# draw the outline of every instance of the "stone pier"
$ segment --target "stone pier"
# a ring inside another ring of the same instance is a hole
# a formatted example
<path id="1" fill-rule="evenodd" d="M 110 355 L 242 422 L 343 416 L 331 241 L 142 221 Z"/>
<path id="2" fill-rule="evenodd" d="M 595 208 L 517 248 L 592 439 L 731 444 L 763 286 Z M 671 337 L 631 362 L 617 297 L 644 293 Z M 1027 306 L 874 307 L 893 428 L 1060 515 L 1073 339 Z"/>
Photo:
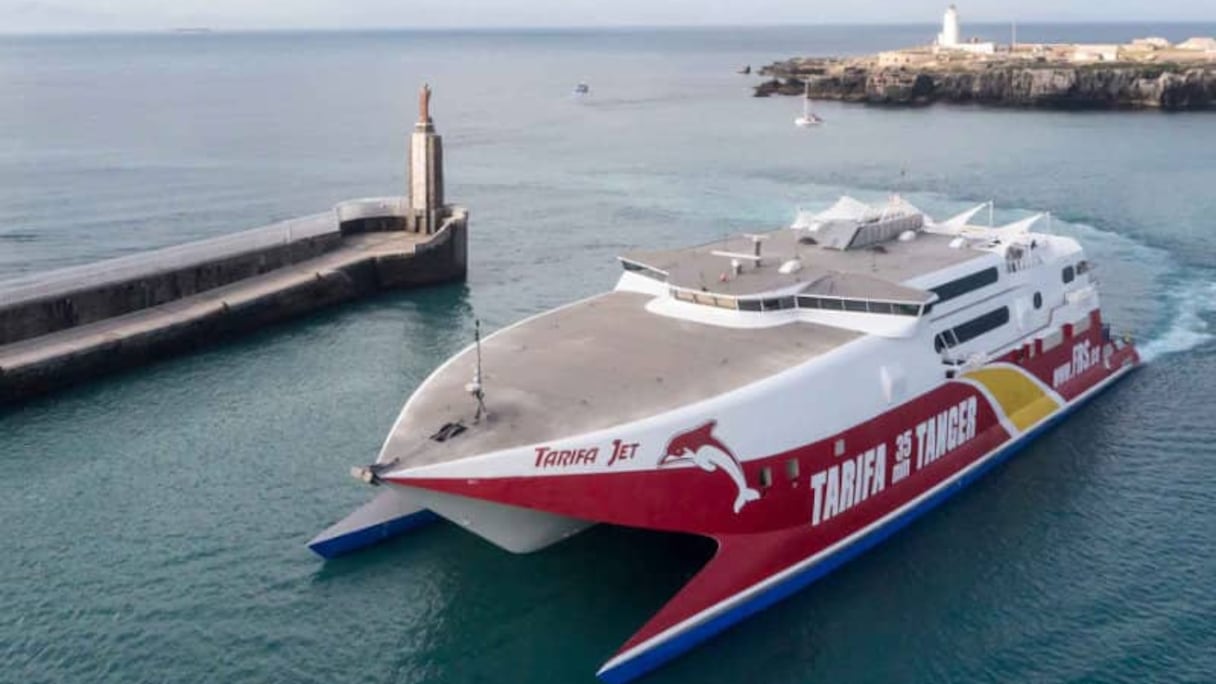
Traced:
<path id="1" fill-rule="evenodd" d="M 0 404 L 15 402 L 106 373 L 204 346 L 220 338 L 253 330 L 324 307 L 394 288 L 415 287 L 464 279 L 467 271 L 467 210 L 443 202 L 442 146 L 429 114 L 430 89 L 425 86 L 420 94 L 420 117 L 410 137 L 409 193 L 405 196 L 344 201 L 327 212 L 211 239 L 101 262 L 0 282 Z"/>

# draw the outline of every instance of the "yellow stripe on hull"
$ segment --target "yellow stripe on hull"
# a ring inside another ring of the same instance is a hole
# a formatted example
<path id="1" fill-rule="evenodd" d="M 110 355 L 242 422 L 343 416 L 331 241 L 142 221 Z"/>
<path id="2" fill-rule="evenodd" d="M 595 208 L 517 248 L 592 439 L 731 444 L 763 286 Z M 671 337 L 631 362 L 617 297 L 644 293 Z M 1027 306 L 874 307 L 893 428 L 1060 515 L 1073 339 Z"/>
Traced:
<path id="1" fill-rule="evenodd" d="M 982 368 L 969 372 L 964 376 L 983 385 L 997 402 L 1008 419 L 1018 430 L 1024 432 L 1055 412 L 1060 408 L 1059 402 L 1047 393 L 1022 370 L 1010 367 L 998 367 L 996 368 Z"/>

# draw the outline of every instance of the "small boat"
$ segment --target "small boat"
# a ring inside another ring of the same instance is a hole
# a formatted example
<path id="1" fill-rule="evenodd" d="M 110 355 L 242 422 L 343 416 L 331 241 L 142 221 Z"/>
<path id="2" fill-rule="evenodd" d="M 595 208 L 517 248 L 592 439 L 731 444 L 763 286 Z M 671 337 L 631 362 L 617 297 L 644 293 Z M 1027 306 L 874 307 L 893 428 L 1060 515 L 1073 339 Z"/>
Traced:
<path id="1" fill-rule="evenodd" d="M 806 86 L 803 102 L 803 114 L 794 120 L 795 125 L 799 127 L 809 127 L 822 124 L 825 121 L 819 116 L 810 110 L 810 102 L 809 81 Z"/>
<path id="2" fill-rule="evenodd" d="M 575 87 L 573 91 L 574 95 L 588 95 L 590 92 L 590 88 L 588 84 L 584 82 L 579 82 Z"/>
<path id="3" fill-rule="evenodd" d="M 745 65 L 745 66 L 737 70 L 737 73 L 744 75 L 747 75 L 751 73 L 751 69 L 750 65 Z"/>

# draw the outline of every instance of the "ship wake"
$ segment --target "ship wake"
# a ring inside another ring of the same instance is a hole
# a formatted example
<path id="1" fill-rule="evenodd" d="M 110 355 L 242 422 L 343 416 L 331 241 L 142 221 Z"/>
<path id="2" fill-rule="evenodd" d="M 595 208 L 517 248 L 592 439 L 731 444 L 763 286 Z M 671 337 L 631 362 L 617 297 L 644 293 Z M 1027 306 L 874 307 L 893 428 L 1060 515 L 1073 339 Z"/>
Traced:
<path id="1" fill-rule="evenodd" d="M 1181 353 L 1201 347 L 1216 337 L 1210 329 L 1209 318 L 1216 313 L 1216 282 L 1199 278 L 1174 285 L 1165 299 L 1172 314 L 1168 322 L 1168 327 L 1159 334 L 1145 342 L 1140 348 L 1142 359 L 1151 362 L 1165 355 Z"/>

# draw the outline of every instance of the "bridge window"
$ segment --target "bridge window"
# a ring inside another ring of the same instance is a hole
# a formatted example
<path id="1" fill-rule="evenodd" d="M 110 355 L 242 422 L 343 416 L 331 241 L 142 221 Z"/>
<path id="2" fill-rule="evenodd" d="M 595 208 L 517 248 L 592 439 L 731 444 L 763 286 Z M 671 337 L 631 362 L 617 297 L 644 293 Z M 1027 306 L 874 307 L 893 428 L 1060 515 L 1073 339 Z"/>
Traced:
<path id="1" fill-rule="evenodd" d="M 936 303 L 944 302 L 997 282 L 999 278 L 999 270 L 995 267 L 991 267 L 929 289 L 938 295 L 939 299 Z"/>
<path id="2" fill-rule="evenodd" d="M 771 311 L 795 308 L 794 297 L 789 296 L 787 297 L 782 297 L 766 299 L 762 300 L 764 311 Z"/>
<path id="3" fill-rule="evenodd" d="M 762 298 L 738 298 L 714 294 L 709 292 L 694 292 L 674 288 L 670 291 L 673 298 L 682 301 L 727 309 L 753 312 L 786 310 L 796 308 L 917 317 L 928 311 L 930 307 L 914 303 L 902 303 L 887 301 L 874 301 L 866 299 L 845 299 L 837 297 L 824 297 L 803 295 Z"/>
<path id="4" fill-rule="evenodd" d="M 1066 284 L 1070 283 L 1074 280 L 1075 276 L 1074 266 L 1070 265 L 1063 269 L 1062 276 L 1063 282 Z"/>
<path id="5" fill-rule="evenodd" d="M 796 300 L 798 307 L 804 309 L 819 309 L 833 311 L 842 311 L 891 315 L 917 316 L 921 313 L 919 305 L 913 304 L 905 304 L 881 301 L 845 299 L 830 297 L 822 297 L 799 295 Z"/>

